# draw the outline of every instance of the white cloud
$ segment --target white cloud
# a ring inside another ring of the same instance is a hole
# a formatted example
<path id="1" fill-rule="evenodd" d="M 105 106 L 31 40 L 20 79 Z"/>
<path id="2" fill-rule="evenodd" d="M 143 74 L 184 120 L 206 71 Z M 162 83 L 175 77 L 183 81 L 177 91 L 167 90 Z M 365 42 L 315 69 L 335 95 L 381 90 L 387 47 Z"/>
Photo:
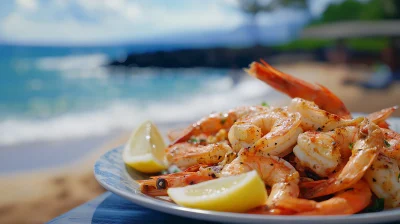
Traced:
<path id="1" fill-rule="evenodd" d="M 113 1 L 105 0 L 88 0 L 84 1 L 77 1 L 76 3 L 89 14 L 98 13 L 102 15 L 110 16 L 114 16 L 118 15 L 131 20 L 138 18 L 142 9 L 140 5 L 134 2 L 123 0 L 111 0 Z"/>
<path id="2" fill-rule="evenodd" d="M 109 42 L 114 43 L 120 41 L 139 41 L 157 35 L 207 30 L 230 29 L 241 24 L 245 18 L 238 8 L 238 0 L 222 0 L 218 1 L 210 0 L 170 0 L 166 1 L 150 0 L 57 0 L 48 1 L 27 0 L 16 0 L 15 8 L 0 20 L 0 35 L 2 40 L 20 43 L 55 44 L 95 44 Z M 285 24 L 304 18 L 304 13 L 282 10 L 266 14 L 259 14 L 258 19 L 260 25 L 278 25 Z M 317 16 L 330 2 L 339 0 L 310 0 L 312 13 Z M 3 3 L 0 0 L 0 8 Z"/>
<path id="3" fill-rule="evenodd" d="M 242 18 L 238 12 L 233 12 L 225 9 L 223 4 L 217 3 L 211 0 L 207 1 L 170 1 L 161 3 L 157 1 L 99 0 L 59 0 L 38 2 L 31 0 L 18 0 L 18 6 L 0 22 L 0 31 L 3 39 L 16 42 L 87 44 L 144 39 L 151 36 L 174 32 L 182 32 L 193 30 L 230 28 L 240 24 Z M 28 8 L 31 13 L 25 13 Z"/>
<path id="4" fill-rule="evenodd" d="M 32 11 L 36 10 L 38 5 L 36 0 L 16 0 L 16 2 L 19 8 L 23 9 L 24 10 Z"/>

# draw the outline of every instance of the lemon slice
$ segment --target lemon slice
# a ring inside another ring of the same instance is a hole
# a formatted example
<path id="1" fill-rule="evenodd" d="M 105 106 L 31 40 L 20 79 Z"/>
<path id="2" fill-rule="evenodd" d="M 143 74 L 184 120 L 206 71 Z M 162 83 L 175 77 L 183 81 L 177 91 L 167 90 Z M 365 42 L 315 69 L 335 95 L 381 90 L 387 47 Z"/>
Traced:
<path id="1" fill-rule="evenodd" d="M 232 212 L 244 212 L 265 203 L 267 198 L 267 194 L 264 183 L 258 175 L 256 171 L 252 171 L 247 173 L 235 176 L 225 177 L 200 183 L 199 184 L 176 188 L 172 188 L 168 189 L 168 194 L 173 201 L 181 206 L 208 210 Z"/>
<path id="2" fill-rule="evenodd" d="M 167 168 L 167 164 L 164 151 L 166 146 L 162 137 L 157 128 L 153 123 L 149 121 L 145 121 L 135 130 L 125 146 L 123 153 L 123 159 L 126 164 L 135 169 L 142 172 L 147 173 L 152 173 L 159 172 Z"/>

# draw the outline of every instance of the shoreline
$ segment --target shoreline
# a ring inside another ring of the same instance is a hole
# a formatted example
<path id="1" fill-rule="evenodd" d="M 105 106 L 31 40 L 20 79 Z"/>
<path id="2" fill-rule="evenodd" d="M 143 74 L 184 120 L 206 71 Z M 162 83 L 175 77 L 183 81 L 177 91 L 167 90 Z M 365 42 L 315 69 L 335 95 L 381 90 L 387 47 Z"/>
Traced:
<path id="1" fill-rule="evenodd" d="M 121 130 L 105 135 L 87 137 L 89 138 L 70 139 L 51 141 L 26 142 L 7 146 L 0 146 L 0 176 L 11 174 L 15 174 L 32 171 L 52 169 L 55 168 L 60 167 L 60 164 L 69 164 L 82 159 L 112 139 L 122 135 L 126 134 L 126 131 Z"/>
<path id="2" fill-rule="evenodd" d="M 104 152 L 106 152 L 106 146 L 110 145 L 108 151 L 123 144 L 127 141 L 132 132 L 137 127 L 132 127 L 132 130 L 120 129 L 104 135 L 81 138 L 76 138 L 52 141 L 26 142 L 9 146 L 0 146 L 0 178 L 2 177 L 13 176 L 26 173 L 37 172 L 46 172 L 49 170 L 55 170 L 62 169 L 73 164 L 86 164 L 88 159 L 94 157 L 94 155 L 99 156 Z M 190 123 L 189 121 L 185 122 L 155 123 L 164 137 L 164 141 L 168 139 L 166 138 L 168 129 L 178 128 Z M 120 144 L 111 144 L 115 142 Z"/>

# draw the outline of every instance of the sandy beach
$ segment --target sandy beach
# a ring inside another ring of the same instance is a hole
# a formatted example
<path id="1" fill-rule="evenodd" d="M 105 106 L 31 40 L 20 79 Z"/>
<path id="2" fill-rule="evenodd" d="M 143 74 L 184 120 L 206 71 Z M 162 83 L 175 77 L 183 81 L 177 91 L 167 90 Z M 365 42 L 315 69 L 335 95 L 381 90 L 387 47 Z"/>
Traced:
<path id="1" fill-rule="evenodd" d="M 13 148 L 9 147 L 0 152 L 2 165 L 0 176 L 0 223 L 43 223 L 97 196 L 105 191 L 94 179 L 92 168 L 94 163 L 100 155 L 109 150 L 125 143 L 130 135 L 130 131 L 122 131 L 117 134 L 111 135 L 101 138 L 95 138 L 88 140 L 71 141 L 70 147 L 58 147 L 61 143 L 53 142 L 31 147 L 27 145 Z M 400 96 L 400 83 L 396 83 L 384 90 L 368 90 L 353 86 L 346 86 L 341 83 L 343 79 L 350 76 L 356 79 L 362 78 L 371 71 L 364 67 L 355 67 L 351 68 L 310 62 L 304 62 L 278 66 L 279 69 L 311 82 L 316 82 L 326 86 L 342 99 L 350 111 L 368 113 L 373 112 L 391 106 L 400 105 L 400 100 L 396 97 Z M 158 124 L 164 136 L 168 129 L 188 124 Z M 289 98 L 279 94 L 280 104 L 288 103 Z M 46 156 L 48 147 L 52 149 L 52 146 L 60 149 L 52 152 L 52 156 Z M 43 155 L 33 161 L 29 160 L 36 153 Z M 400 110 L 394 112 L 394 116 L 400 116 Z M 265 101 L 269 100 L 267 95 Z M 46 146 L 45 150 L 41 147 Z"/>
<path id="2" fill-rule="evenodd" d="M 85 156 L 84 158 L 76 162 L 68 163 L 63 166 L 57 168 L 39 169 L 36 171 L 20 172 L 16 174 L 4 175 L 0 177 L 0 187 L 2 194 L 0 198 L 0 223 L 43 223 L 101 194 L 104 190 L 94 179 L 92 168 L 94 163 L 99 156 L 108 150 L 116 147 L 125 143 L 128 138 L 129 134 L 125 133 L 118 137 L 112 139 L 106 144 Z M 29 220 L 25 219 L 29 216 Z"/>

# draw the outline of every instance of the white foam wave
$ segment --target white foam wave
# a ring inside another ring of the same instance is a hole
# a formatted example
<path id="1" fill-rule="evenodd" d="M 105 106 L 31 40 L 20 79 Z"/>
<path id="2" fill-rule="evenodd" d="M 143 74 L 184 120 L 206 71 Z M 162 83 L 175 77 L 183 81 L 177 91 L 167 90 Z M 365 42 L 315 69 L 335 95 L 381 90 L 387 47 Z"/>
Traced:
<path id="1" fill-rule="evenodd" d="M 107 108 L 100 110 L 84 113 L 69 114 L 42 121 L 34 120 L 8 119 L 0 122 L 0 145 L 9 145 L 24 142 L 54 140 L 58 140 L 70 138 L 83 138 L 89 136 L 96 136 L 106 134 L 119 129 L 125 129 L 130 130 L 136 127 L 140 123 L 147 119 L 151 120 L 158 124 L 173 122 L 188 122 L 196 120 L 213 111 L 223 111 L 241 105 L 252 105 L 259 104 L 271 90 L 268 86 L 256 80 L 248 79 L 241 82 L 237 85 L 232 85 L 232 80 L 229 78 L 223 78 L 210 85 L 205 85 L 203 92 L 193 96 L 181 98 L 179 101 L 167 101 L 143 104 L 143 102 L 115 102 Z"/>
<path id="2" fill-rule="evenodd" d="M 45 57 L 38 59 L 35 63 L 36 67 L 41 70 L 46 71 L 56 71 L 61 72 L 62 75 L 68 78 L 103 78 L 107 77 L 107 72 L 101 66 L 106 64 L 108 60 L 107 55 L 103 54 L 91 54 L 89 55 L 72 55 L 60 57 Z"/>

